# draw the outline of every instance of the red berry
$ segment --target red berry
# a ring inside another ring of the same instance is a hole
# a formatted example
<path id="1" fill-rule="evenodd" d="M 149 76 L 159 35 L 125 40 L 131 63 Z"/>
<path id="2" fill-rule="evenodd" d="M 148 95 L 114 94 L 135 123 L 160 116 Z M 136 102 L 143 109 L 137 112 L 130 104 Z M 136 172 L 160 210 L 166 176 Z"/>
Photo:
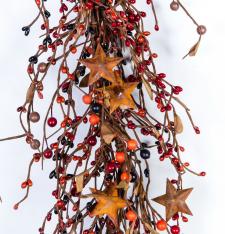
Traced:
<path id="1" fill-rule="evenodd" d="M 46 159 L 50 159 L 52 157 L 53 153 L 51 149 L 46 149 L 43 153 L 43 154 Z"/>
<path id="2" fill-rule="evenodd" d="M 57 124 L 57 119 L 53 117 L 50 117 L 48 120 L 48 125 L 51 127 L 55 127 Z"/>
<path id="3" fill-rule="evenodd" d="M 174 234 L 179 234 L 180 232 L 180 230 L 179 226 L 175 225 L 171 227 L 171 233 Z"/>

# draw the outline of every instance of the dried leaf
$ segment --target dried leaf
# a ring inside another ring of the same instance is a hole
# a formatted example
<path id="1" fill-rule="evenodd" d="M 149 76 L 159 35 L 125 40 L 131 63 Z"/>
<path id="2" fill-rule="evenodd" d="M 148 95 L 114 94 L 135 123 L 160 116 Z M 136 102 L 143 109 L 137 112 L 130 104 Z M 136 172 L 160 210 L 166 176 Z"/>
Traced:
<path id="1" fill-rule="evenodd" d="M 183 132 L 183 125 L 180 117 L 175 113 L 174 114 L 174 128 L 176 133 L 178 134 Z"/>
<path id="2" fill-rule="evenodd" d="M 35 86 L 34 82 L 32 82 L 27 91 L 26 98 L 26 103 L 31 103 L 33 101 L 35 90 Z"/>
<path id="3" fill-rule="evenodd" d="M 110 144 L 117 135 L 117 131 L 116 133 L 113 128 L 110 125 L 110 123 L 106 122 L 104 124 L 103 122 L 101 129 L 101 133 L 102 137 L 106 144 Z"/>
<path id="4" fill-rule="evenodd" d="M 187 57 L 188 56 L 195 56 L 197 53 L 200 43 L 200 38 L 197 43 L 193 46 L 192 47 L 189 51 L 188 54 L 186 54 L 183 58 L 183 59 Z"/>
<path id="5" fill-rule="evenodd" d="M 84 87 L 88 87 L 89 75 L 90 74 L 88 74 L 84 77 L 83 78 L 80 82 L 79 87 L 86 88 Z"/>
<path id="6" fill-rule="evenodd" d="M 91 169 L 87 170 L 80 174 L 75 177 L 76 183 L 77 193 L 82 192 L 82 191 L 84 187 L 84 176 L 88 174 L 90 170 Z"/>
<path id="7" fill-rule="evenodd" d="M 125 189 L 123 190 L 127 191 L 129 187 L 129 183 L 128 183 L 125 181 L 121 181 L 117 186 L 118 189 Z"/>
<path id="8" fill-rule="evenodd" d="M 148 229 L 149 230 L 151 234 L 160 234 L 152 228 L 149 223 L 145 222 L 143 223 L 147 230 Z"/>
<path id="9" fill-rule="evenodd" d="M 151 100 L 153 100 L 153 94 L 152 89 L 148 81 L 147 82 L 143 76 L 142 79 L 142 80 L 146 89 L 149 96 L 150 96 Z"/>

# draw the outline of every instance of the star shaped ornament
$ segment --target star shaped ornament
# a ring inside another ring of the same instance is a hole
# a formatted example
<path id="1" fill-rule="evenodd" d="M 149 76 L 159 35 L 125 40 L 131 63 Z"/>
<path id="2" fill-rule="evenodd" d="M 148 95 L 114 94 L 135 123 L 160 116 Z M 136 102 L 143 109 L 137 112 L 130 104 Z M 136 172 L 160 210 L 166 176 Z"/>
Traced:
<path id="1" fill-rule="evenodd" d="M 190 215 L 192 215 L 192 213 L 185 202 L 188 197 L 192 191 L 194 189 L 192 188 L 181 190 L 177 190 L 170 181 L 168 178 L 167 181 L 166 194 L 155 198 L 152 200 L 166 207 L 166 221 L 169 221 L 172 217 L 174 215 L 178 212 L 184 213 Z"/>
<path id="2" fill-rule="evenodd" d="M 89 78 L 88 85 L 91 85 L 97 81 L 101 78 L 103 78 L 113 83 L 115 80 L 113 69 L 116 66 L 123 60 L 123 58 L 115 57 L 107 57 L 103 49 L 100 44 L 98 44 L 94 57 L 89 59 L 83 59 L 79 60 L 81 63 L 90 69 L 90 73 Z"/>
<path id="3" fill-rule="evenodd" d="M 136 108 L 136 106 L 131 96 L 138 84 L 138 82 L 129 82 L 125 83 L 120 76 L 119 72 L 117 71 L 114 72 L 115 76 L 115 81 L 117 82 L 110 84 L 112 85 L 99 89 L 99 90 L 103 91 L 105 97 L 109 98 L 110 102 L 110 113 L 114 112 L 118 107 L 122 108 L 123 109 L 132 108 Z"/>
<path id="4" fill-rule="evenodd" d="M 126 200 L 123 199 L 118 196 L 118 191 L 117 186 L 113 184 L 109 187 L 107 187 L 104 191 L 100 191 L 95 189 L 91 189 L 92 193 L 90 196 L 96 199 L 97 203 L 94 209 L 91 211 L 90 216 L 99 216 L 106 215 L 111 219 L 115 226 L 118 226 L 118 210 L 126 207 L 128 205 L 127 204 Z"/>

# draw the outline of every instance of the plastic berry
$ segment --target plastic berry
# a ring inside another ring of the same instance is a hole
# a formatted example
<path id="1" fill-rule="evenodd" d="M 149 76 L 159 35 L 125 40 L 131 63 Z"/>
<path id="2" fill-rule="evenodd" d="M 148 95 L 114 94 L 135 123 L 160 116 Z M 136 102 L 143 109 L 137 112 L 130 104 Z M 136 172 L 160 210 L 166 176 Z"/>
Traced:
<path id="1" fill-rule="evenodd" d="M 137 219 L 137 215 L 136 214 L 133 210 L 130 210 L 126 212 L 126 216 L 127 220 L 128 220 L 132 222 L 136 220 Z"/>
<path id="2" fill-rule="evenodd" d="M 129 176 L 128 172 L 123 172 L 120 177 L 121 180 L 124 181 L 129 181 L 130 179 L 130 174 Z"/>
<path id="3" fill-rule="evenodd" d="M 40 120 L 40 116 L 38 112 L 31 112 L 29 116 L 29 120 L 34 123 L 36 123 Z"/>
<path id="4" fill-rule="evenodd" d="M 117 162 L 122 163 L 125 161 L 125 153 L 123 152 L 116 152 L 115 157 Z"/>
<path id="5" fill-rule="evenodd" d="M 133 139 L 131 139 L 127 141 L 127 148 L 130 150 L 136 150 L 137 148 L 137 141 Z"/>
<path id="6" fill-rule="evenodd" d="M 43 155 L 46 159 L 50 159 L 51 158 L 53 154 L 52 150 L 47 148 L 43 153 Z"/>
<path id="7" fill-rule="evenodd" d="M 55 127 L 57 124 L 57 119 L 53 117 L 51 117 L 48 119 L 48 123 L 49 127 Z"/>
<path id="8" fill-rule="evenodd" d="M 91 136 L 87 139 L 87 143 L 91 146 L 95 146 L 97 142 L 97 140 L 95 136 Z"/>
<path id="9" fill-rule="evenodd" d="M 167 225 L 166 221 L 162 220 L 159 220 L 156 224 L 156 226 L 159 231 L 163 231 L 167 229 Z"/>
<path id="10" fill-rule="evenodd" d="M 140 154 L 141 158 L 145 159 L 149 159 L 150 157 L 150 151 L 146 149 L 142 149 L 140 152 Z"/>
<path id="11" fill-rule="evenodd" d="M 83 102 L 88 105 L 89 103 L 90 105 L 92 101 L 92 97 L 89 95 L 84 95 L 82 98 Z"/>
<path id="12" fill-rule="evenodd" d="M 94 113 L 100 113 L 102 107 L 99 103 L 95 103 L 93 104 L 92 104 L 91 108 Z"/>
<path id="13" fill-rule="evenodd" d="M 89 119 L 90 124 L 93 125 L 97 125 L 100 121 L 100 117 L 98 115 L 94 114 L 92 114 Z"/>
<path id="14" fill-rule="evenodd" d="M 172 1 L 170 5 L 171 10 L 176 11 L 179 9 L 179 4 L 177 2 L 173 1 Z"/>
<path id="15" fill-rule="evenodd" d="M 179 234 L 180 233 L 180 229 L 179 226 L 175 225 L 173 226 L 172 226 L 170 230 L 172 234 Z"/>

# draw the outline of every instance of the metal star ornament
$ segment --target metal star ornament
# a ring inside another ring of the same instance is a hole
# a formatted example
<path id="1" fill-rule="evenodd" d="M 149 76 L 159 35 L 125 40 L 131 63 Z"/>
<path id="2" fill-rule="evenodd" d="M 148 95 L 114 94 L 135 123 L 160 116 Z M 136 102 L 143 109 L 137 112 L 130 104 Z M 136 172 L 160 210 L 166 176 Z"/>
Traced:
<path id="1" fill-rule="evenodd" d="M 120 107 L 121 109 L 134 108 L 132 109 L 136 108 L 136 106 L 131 96 L 138 84 L 138 82 L 124 82 L 120 76 L 119 72 L 117 71 L 114 72 L 115 76 L 115 81 L 117 82 L 110 84 L 112 85 L 99 89 L 97 89 L 103 91 L 105 97 L 106 96 L 110 101 L 110 113 L 113 113 L 116 109 Z"/>
<path id="2" fill-rule="evenodd" d="M 194 189 L 192 188 L 181 190 L 177 190 L 173 185 L 169 179 L 167 179 L 167 181 L 166 194 L 155 198 L 152 200 L 166 207 L 166 221 L 170 220 L 174 214 L 175 215 L 178 212 L 184 213 L 190 215 L 192 215 L 192 213 L 185 202 L 188 197 L 192 191 Z"/>
<path id="3" fill-rule="evenodd" d="M 90 196 L 96 199 L 97 203 L 94 209 L 91 211 L 90 216 L 99 216 L 106 215 L 111 219 L 115 226 L 118 226 L 118 210 L 123 208 L 127 207 L 127 201 L 123 199 L 118 196 L 118 190 L 116 185 L 111 185 L 111 186 L 107 188 L 103 191 L 100 191 L 95 189 L 91 189 L 92 193 Z"/>
<path id="4" fill-rule="evenodd" d="M 90 69 L 90 73 L 89 78 L 88 85 L 91 85 L 97 81 L 101 78 L 103 78 L 113 83 L 115 80 L 113 69 L 115 67 L 123 60 L 123 58 L 115 57 L 110 57 L 106 55 L 103 49 L 100 44 L 98 44 L 94 57 L 89 59 L 82 59 L 78 61 Z"/>

